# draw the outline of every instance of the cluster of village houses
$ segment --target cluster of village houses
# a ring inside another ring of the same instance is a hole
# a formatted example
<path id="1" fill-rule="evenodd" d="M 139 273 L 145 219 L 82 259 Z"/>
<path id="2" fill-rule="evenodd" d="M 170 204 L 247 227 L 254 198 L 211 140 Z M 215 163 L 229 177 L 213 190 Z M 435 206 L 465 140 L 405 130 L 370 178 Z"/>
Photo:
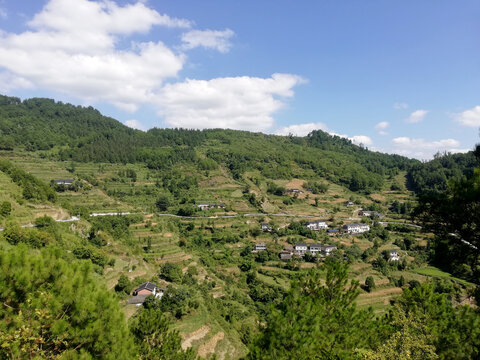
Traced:
<path id="1" fill-rule="evenodd" d="M 334 245 L 308 244 L 302 243 L 298 243 L 293 246 L 286 246 L 279 255 L 282 260 L 289 260 L 295 256 L 300 257 L 304 257 L 306 253 L 321 257 L 330 255 L 330 253 L 338 248 Z M 328 235 L 336 235 L 340 233 L 340 229 L 329 229 L 329 227 L 325 221 L 313 221 L 305 223 L 305 227 L 313 231 L 326 230 Z M 345 224 L 342 228 L 343 233 L 350 234 L 358 234 L 366 232 L 370 230 L 370 226 L 368 224 L 360 223 L 354 223 L 352 224 Z M 397 250 L 394 249 L 389 251 L 389 261 L 396 261 L 400 260 Z M 258 252 L 267 250 L 265 243 L 258 243 L 252 251 L 254 252 Z M 381 214 L 373 211 L 361 211 L 360 216 L 376 216 L 381 217 Z M 261 230 L 264 231 L 270 232 L 274 229 L 267 223 L 261 223 Z"/>

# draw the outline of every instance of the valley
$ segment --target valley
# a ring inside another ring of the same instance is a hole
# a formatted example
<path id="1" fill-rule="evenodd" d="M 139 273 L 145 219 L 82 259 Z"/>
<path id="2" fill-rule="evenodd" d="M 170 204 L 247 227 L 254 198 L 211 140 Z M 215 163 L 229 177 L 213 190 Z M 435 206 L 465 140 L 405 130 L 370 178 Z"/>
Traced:
<path id="1" fill-rule="evenodd" d="M 375 153 L 338 138 L 318 133 L 305 138 L 282 137 L 225 130 L 198 131 L 156 129 L 143 133 L 126 129 L 111 120 L 100 118 L 83 129 L 85 137 L 77 138 L 67 133 L 55 133 L 61 143 L 33 148 L 20 145 L 1 149 L 0 203 L 8 203 L 11 210 L 0 218 L 2 232 L 1 248 L 4 253 L 25 242 L 35 253 L 44 248 L 56 248 L 67 261 L 90 263 L 95 281 L 114 298 L 128 322 L 135 321 L 142 307 L 129 303 L 132 291 L 145 282 L 153 282 L 164 294 L 157 304 L 179 335 L 183 350 L 192 348 L 201 358 L 238 359 L 247 357 L 274 305 L 279 306 L 292 290 L 292 286 L 314 272 L 320 277 L 316 286 L 327 285 L 328 262 L 348 266 L 348 280 L 358 284 L 358 293 L 355 302 L 357 311 L 370 312 L 377 320 L 389 314 L 395 301 L 406 290 L 432 284 L 454 306 L 474 303 L 475 279 L 459 271 L 455 274 L 440 270 L 431 259 L 432 232 L 423 230 L 423 223 L 412 214 L 420 199 L 410 186 L 415 171 L 423 171 L 418 162 L 395 155 Z M 131 150 L 121 154 L 138 157 L 106 161 L 103 152 L 109 142 L 112 150 L 123 145 Z M 103 121 L 110 122 L 121 137 L 111 136 L 109 130 L 100 137 L 89 135 Z M 47 128 L 33 130 L 35 141 L 49 141 Z M 369 229 L 363 233 L 346 233 L 348 224 L 360 224 Z M 2 132 L 14 140 L 21 136 L 4 124 Z M 470 172 L 472 163 L 458 165 L 457 175 Z M 320 220 L 325 228 L 313 231 L 308 223 Z M 310 250 L 299 252 L 296 248 L 300 243 Z M 325 245 L 331 245 L 334 251 L 325 252 Z M 36 228 L 20 227 L 32 223 Z M 12 111 L 9 104 L 2 111 Z M 318 244 L 318 254 L 311 251 Z"/>

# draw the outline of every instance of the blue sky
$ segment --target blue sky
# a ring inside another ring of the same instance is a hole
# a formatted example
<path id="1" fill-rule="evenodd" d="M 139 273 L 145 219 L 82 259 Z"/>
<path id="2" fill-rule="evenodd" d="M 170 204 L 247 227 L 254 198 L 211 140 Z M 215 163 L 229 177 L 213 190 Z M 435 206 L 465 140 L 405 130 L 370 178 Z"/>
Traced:
<path id="1" fill-rule="evenodd" d="M 240 1 L 221 0 L 187 1 L 90 1 L 86 0 L 14 1 L 0 0 L 0 93 L 24 98 L 40 96 L 81 105 L 90 105 L 132 127 L 234 128 L 268 133 L 305 135 L 315 128 L 349 138 L 372 149 L 426 159 L 438 151 L 459 152 L 469 150 L 479 141 L 480 111 L 480 4 L 477 0 L 451 1 L 288 1 L 284 0 Z"/>

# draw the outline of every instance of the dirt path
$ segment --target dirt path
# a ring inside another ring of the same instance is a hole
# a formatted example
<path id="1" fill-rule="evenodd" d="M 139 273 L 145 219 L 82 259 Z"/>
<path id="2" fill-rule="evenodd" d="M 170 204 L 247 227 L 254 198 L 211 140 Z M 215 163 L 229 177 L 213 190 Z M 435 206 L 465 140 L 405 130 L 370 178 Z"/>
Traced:
<path id="1" fill-rule="evenodd" d="M 181 345 L 182 349 L 185 350 L 190 347 L 192 346 L 193 341 L 199 340 L 203 338 L 207 335 L 210 330 L 210 326 L 205 325 L 200 328 L 187 335 L 185 335 L 184 339 Z"/>
<path id="2" fill-rule="evenodd" d="M 209 340 L 205 343 L 200 346 L 198 350 L 198 356 L 201 357 L 206 358 L 208 354 L 213 353 L 214 353 L 216 346 L 218 341 L 221 341 L 224 337 L 224 332 L 221 331 L 216 334 Z"/>

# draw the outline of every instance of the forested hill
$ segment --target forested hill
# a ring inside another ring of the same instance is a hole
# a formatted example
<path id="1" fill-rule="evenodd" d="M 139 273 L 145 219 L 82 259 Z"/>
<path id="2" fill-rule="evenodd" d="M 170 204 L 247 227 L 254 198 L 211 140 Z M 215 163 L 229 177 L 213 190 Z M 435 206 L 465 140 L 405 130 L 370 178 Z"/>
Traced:
<path id="1" fill-rule="evenodd" d="M 49 157 L 80 162 L 144 163 L 151 169 L 167 169 L 180 163 L 197 164 L 200 171 L 220 165 L 228 169 L 234 178 L 241 178 L 246 171 L 257 170 L 266 178 L 319 177 L 344 185 L 355 191 L 380 190 L 386 177 L 392 177 L 400 171 L 414 169 L 408 173 L 412 189 L 423 190 L 430 185 L 421 182 L 431 170 L 431 166 L 397 155 L 391 155 L 374 152 L 353 144 L 350 140 L 330 135 L 320 130 L 314 131 L 306 137 L 279 136 L 230 130 L 219 130 L 152 129 L 147 132 L 134 130 L 111 118 L 104 116 L 95 108 L 76 106 L 42 98 L 22 100 L 14 97 L 0 96 L 0 149 L 7 150 L 22 148 L 28 151 L 40 151 Z M 441 178 L 433 181 L 436 187 L 445 187 L 446 179 L 453 173 L 465 173 L 464 169 L 470 167 L 474 157 L 469 155 L 455 155 L 452 160 L 461 170 L 447 170 L 451 161 L 434 163 L 436 174 L 443 174 L 438 168 L 447 168 Z M 436 184 L 442 179 L 443 184 Z"/>
<path id="2" fill-rule="evenodd" d="M 439 154 L 435 156 L 433 160 L 425 163 L 418 163 L 410 166 L 407 176 L 407 184 L 409 188 L 417 193 L 436 192 L 441 192 L 446 190 L 449 181 L 473 176 L 474 168 L 479 166 L 473 151 L 464 154 Z"/>

